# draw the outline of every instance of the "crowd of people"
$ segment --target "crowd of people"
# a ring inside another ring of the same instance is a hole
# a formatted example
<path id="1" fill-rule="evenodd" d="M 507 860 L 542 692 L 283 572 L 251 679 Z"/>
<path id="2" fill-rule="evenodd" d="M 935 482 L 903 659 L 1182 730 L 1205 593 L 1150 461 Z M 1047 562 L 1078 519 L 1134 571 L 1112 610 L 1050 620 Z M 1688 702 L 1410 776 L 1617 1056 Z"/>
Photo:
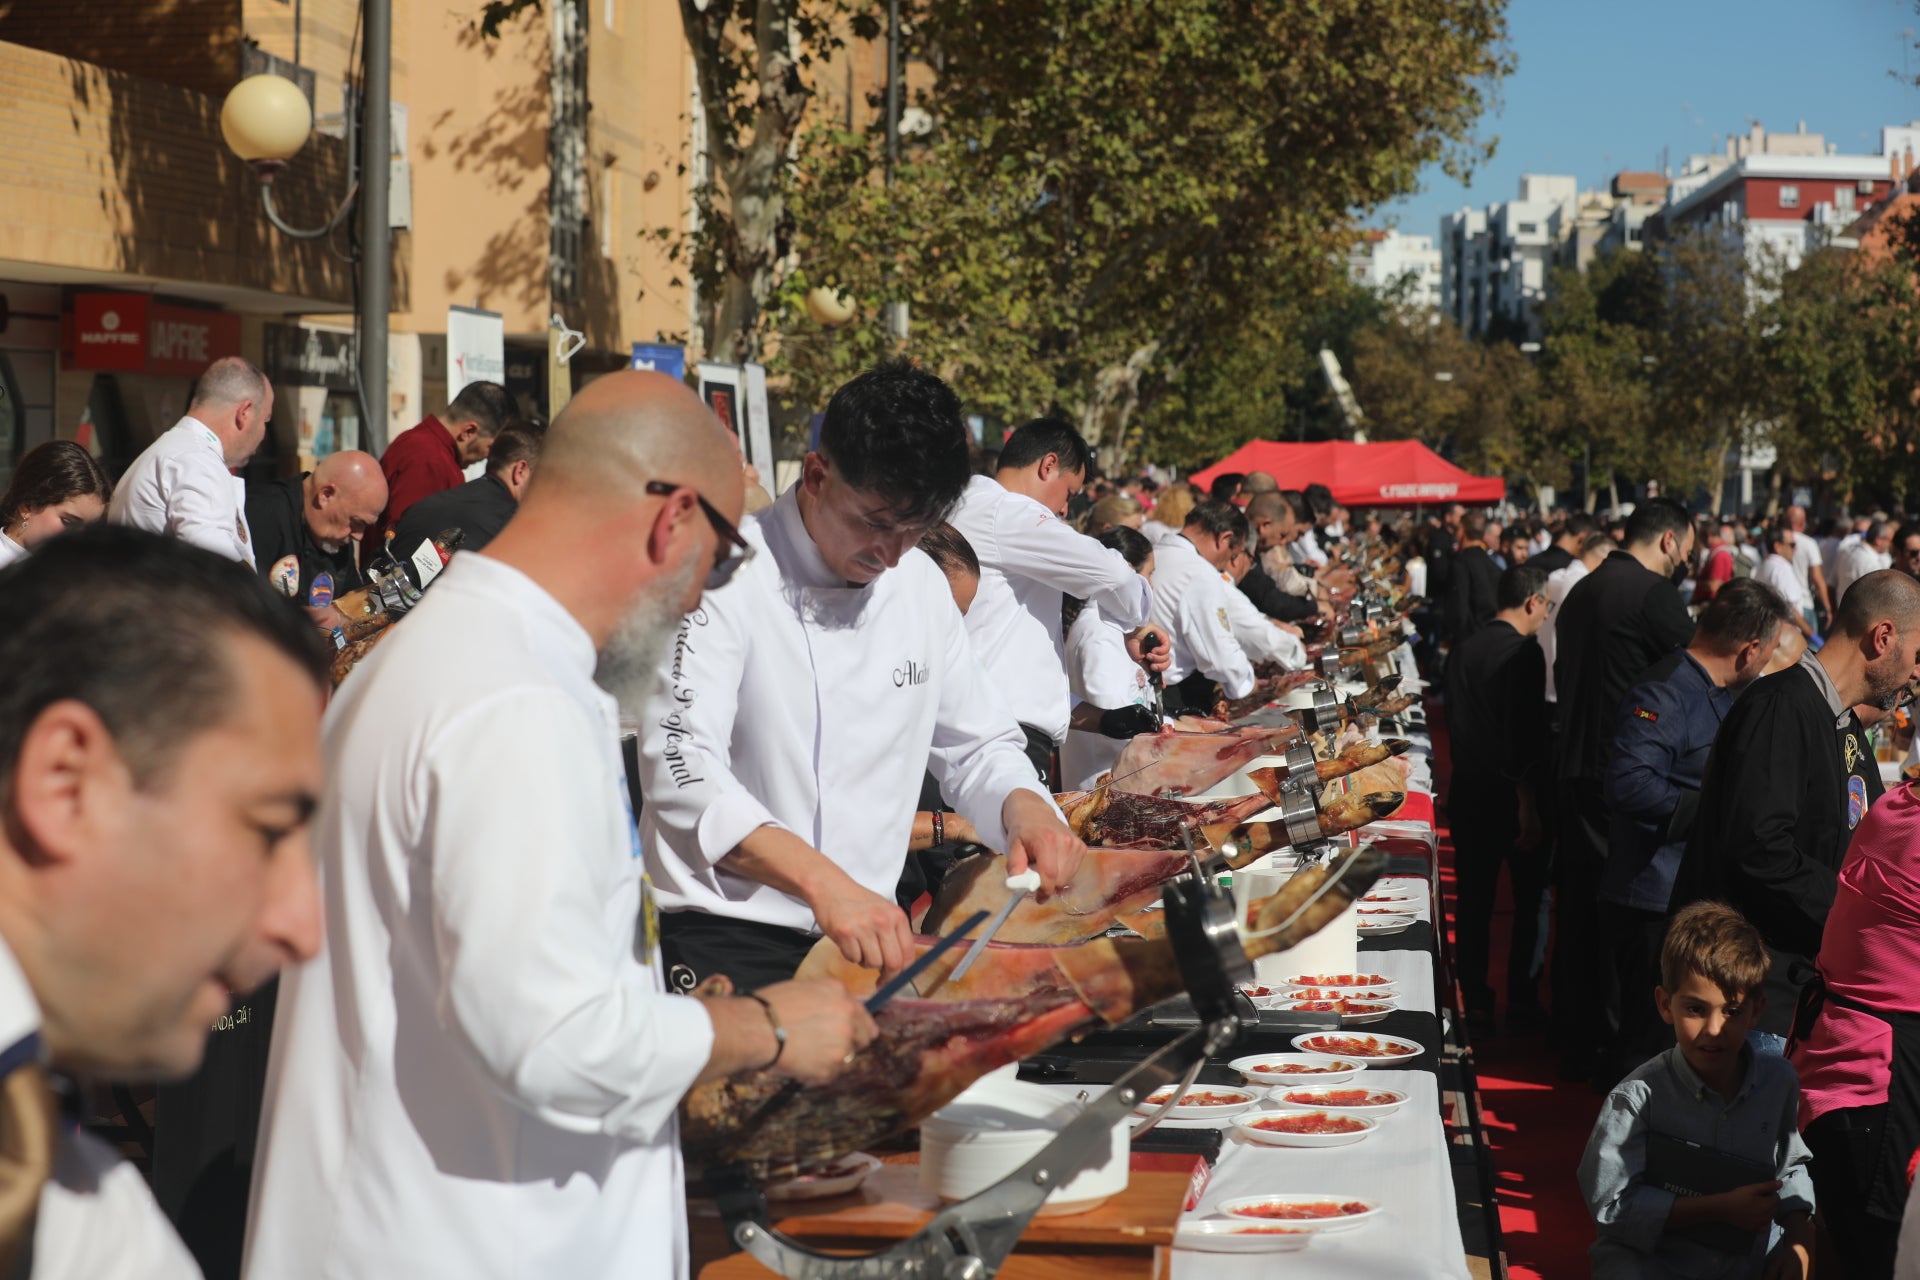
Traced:
<path id="1" fill-rule="evenodd" d="M 1353 548 L 1398 586 L 1444 694 L 1459 891 L 1454 967 L 1473 1028 L 1550 1027 L 1567 1071 L 1609 1093 L 1580 1174 L 1600 1227 L 1596 1274 L 1804 1276 L 1821 1221 L 1842 1275 L 1891 1275 L 1920 1119 L 1910 1087 L 1919 1074 L 1920 875 L 1910 866 L 1915 800 L 1880 779 L 1920 662 L 1920 530 L 1869 517 L 1822 547 L 1797 507 L 1754 531 L 1654 499 L 1607 527 L 1580 512 L 1502 525 L 1482 511 L 1359 512 L 1260 472 L 1195 484 L 1105 477 L 1070 423 L 1036 418 L 983 450 L 947 384 L 910 364 L 882 364 L 837 391 L 795 483 L 769 496 L 713 414 L 680 382 L 639 372 L 594 380 L 546 430 L 521 418 L 503 387 L 478 382 L 374 456 L 346 450 L 272 483 L 236 479 L 268 430 L 274 390 L 255 366 L 226 358 L 205 371 L 184 416 L 114 480 L 71 441 L 28 451 L 0 502 L 0 806 L 0 1275 L 679 1275 L 690 1255 L 676 1110 L 690 1088 L 752 1068 L 814 1085 L 849 1069 L 877 1027 L 839 983 L 797 976 L 817 949 L 884 971 L 913 955 L 911 904 L 973 839 L 1061 887 L 1086 853 L 1052 798 L 1107 773 L 1127 741 L 1182 712 L 1213 714 L 1295 669 L 1354 581 Z M 152 1187 L 69 1121 L 101 1082 L 158 1081 Z M 401 574 L 418 601 L 334 692 L 325 669 L 354 620 L 345 598 Z M 1499 1007 L 1491 921 L 1502 866 L 1516 904 Z"/>

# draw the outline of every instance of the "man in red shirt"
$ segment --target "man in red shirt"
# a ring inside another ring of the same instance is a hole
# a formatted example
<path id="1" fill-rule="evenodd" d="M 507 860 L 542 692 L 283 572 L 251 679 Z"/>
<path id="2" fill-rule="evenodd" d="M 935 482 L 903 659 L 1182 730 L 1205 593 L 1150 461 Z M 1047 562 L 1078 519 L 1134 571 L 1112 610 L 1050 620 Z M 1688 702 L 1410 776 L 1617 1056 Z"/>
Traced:
<path id="1" fill-rule="evenodd" d="M 1732 522 L 1722 520 L 1710 545 L 1710 551 L 1696 578 L 1696 584 L 1691 603 L 1701 605 L 1711 601 L 1723 586 L 1736 576 L 1737 531 Z"/>
<path id="2" fill-rule="evenodd" d="M 386 535 L 414 503 L 427 496 L 465 483 L 464 468 L 486 458 L 496 435 L 518 415 L 509 393 L 498 383 L 481 381 L 468 384 L 440 417 L 431 415 L 392 440 L 379 461 L 389 489 L 388 504 L 379 521 L 369 528 L 361 543 L 361 564 L 363 571 L 385 550 Z"/>

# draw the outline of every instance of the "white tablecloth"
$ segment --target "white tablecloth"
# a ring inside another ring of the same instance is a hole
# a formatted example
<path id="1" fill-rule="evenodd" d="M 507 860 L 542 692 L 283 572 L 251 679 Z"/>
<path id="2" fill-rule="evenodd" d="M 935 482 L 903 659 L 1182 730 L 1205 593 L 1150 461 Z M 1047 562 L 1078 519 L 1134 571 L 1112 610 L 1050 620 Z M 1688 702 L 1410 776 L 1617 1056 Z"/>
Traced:
<path id="1" fill-rule="evenodd" d="M 1266 1255 L 1223 1255 L 1177 1249 L 1174 1254 L 1173 1280 L 1261 1280 L 1282 1273 L 1290 1280 L 1465 1280 L 1469 1276 L 1457 1214 L 1435 1076 L 1427 1071 L 1365 1071 L 1355 1081 L 1408 1091 L 1410 1101 L 1362 1142 L 1346 1147 L 1320 1149 L 1279 1148 L 1257 1144 L 1230 1134 L 1202 1201 L 1190 1217 L 1216 1217 L 1219 1203 L 1239 1197 L 1281 1193 L 1325 1194 L 1332 1198 L 1365 1198 L 1379 1202 L 1385 1210 L 1378 1218 L 1352 1230 L 1316 1235 L 1305 1251 Z"/>

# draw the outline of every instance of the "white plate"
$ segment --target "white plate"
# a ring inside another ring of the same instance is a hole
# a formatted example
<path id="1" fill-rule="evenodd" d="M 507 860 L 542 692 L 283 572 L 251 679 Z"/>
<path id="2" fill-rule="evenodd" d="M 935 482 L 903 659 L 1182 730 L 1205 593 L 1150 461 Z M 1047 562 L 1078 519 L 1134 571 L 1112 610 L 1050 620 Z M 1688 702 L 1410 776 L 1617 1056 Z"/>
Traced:
<path id="1" fill-rule="evenodd" d="M 1366 1033 L 1349 1037 L 1365 1041 L 1372 1041 L 1381 1046 L 1395 1046 L 1399 1050 L 1391 1053 L 1367 1054 L 1359 1051 L 1334 1053 L 1331 1049 L 1313 1047 L 1306 1042 L 1332 1037 L 1347 1037 L 1345 1032 L 1315 1032 L 1294 1036 L 1292 1043 L 1301 1052 L 1327 1057 L 1337 1056 L 1350 1061 L 1364 1061 L 1370 1064 L 1393 1063 L 1413 1060 L 1426 1050 L 1420 1043 L 1394 1036 Z"/>
<path id="2" fill-rule="evenodd" d="M 1189 1096 L 1196 1093 L 1232 1094 L 1241 1100 L 1236 1103 L 1216 1105 L 1187 1105 L 1184 1101 L 1167 1112 L 1166 1119 L 1200 1121 L 1223 1121 L 1253 1108 L 1260 1100 L 1260 1095 L 1252 1089 L 1197 1085 L 1189 1091 Z M 1154 1100 L 1155 1095 L 1170 1096 L 1176 1086 L 1168 1086 L 1149 1095 L 1136 1104 L 1135 1113 L 1149 1115 L 1158 1110 L 1160 1104 Z"/>
<path id="3" fill-rule="evenodd" d="M 1315 1232 L 1290 1225 L 1288 1234 L 1271 1234 L 1268 1224 L 1252 1222 L 1246 1218 L 1185 1220 L 1179 1224 L 1174 1248 L 1213 1253 L 1274 1253 L 1295 1251 L 1306 1248 Z"/>
<path id="4" fill-rule="evenodd" d="M 1249 1056 L 1234 1060 L 1228 1065 L 1251 1084 L 1266 1085 L 1336 1084 L 1350 1079 L 1358 1072 L 1365 1069 L 1365 1062 L 1309 1052 L 1273 1053 Z M 1334 1068 L 1323 1072 L 1274 1072 L 1255 1070 L 1262 1063 L 1308 1064 Z"/>
<path id="5" fill-rule="evenodd" d="M 868 1153 L 856 1153 L 835 1164 L 835 1168 L 846 1167 L 846 1171 L 835 1176 L 808 1175 L 769 1185 L 764 1192 L 771 1201 L 797 1201 L 823 1199 L 848 1193 L 860 1186 L 871 1174 L 882 1166 L 882 1161 Z"/>
<path id="6" fill-rule="evenodd" d="M 1360 901 L 1361 907 L 1380 907 L 1401 904 L 1413 904 L 1418 902 L 1425 896 L 1410 889 L 1383 891 L 1376 889 L 1363 897 Z"/>
<path id="7" fill-rule="evenodd" d="M 1357 931 L 1360 935 L 1371 936 L 1389 936 L 1403 932 L 1417 922 L 1418 917 L 1411 915 L 1390 915 L 1372 917 L 1360 916 Z"/>
<path id="8" fill-rule="evenodd" d="M 1268 1091 L 1267 1099 L 1275 1105 L 1286 1110 L 1320 1110 L 1337 1114 L 1351 1114 L 1377 1118 L 1394 1113 L 1406 1104 L 1410 1096 L 1405 1091 L 1381 1088 L 1368 1088 L 1363 1084 L 1324 1086 L 1278 1086 Z M 1328 1096 L 1355 1089 L 1371 1094 L 1390 1095 L 1395 1101 L 1374 1105 L 1343 1105 L 1325 1100 Z M 1312 1095 L 1309 1100 L 1296 1102 L 1288 1100 L 1288 1094 Z"/>
<path id="9" fill-rule="evenodd" d="M 1281 988 L 1288 989 L 1299 987 L 1340 987 L 1358 990 L 1379 990 L 1390 989 L 1395 985 L 1392 979 L 1380 974 L 1360 974 L 1343 973 L 1315 975 L 1292 975 L 1281 980 Z M 1338 978 L 1368 979 L 1368 981 L 1338 982 L 1321 980 L 1329 977 Z"/>
<path id="10" fill-rule="evenodd" d="M 1377 1122 L 1360 1115 L 1322 1111 L 1289 1110 L 1237 1117 L 1232 1123 L 1248 1140 L 1274 1146 L 1312 1148 L 1339 1147 L 1361 1142 L 1378 1127 Z M 1302 1119 L 1316 1116 L 1360 1126 L 1348 1132 L 1328 1133 L 1296 1133 L 1266 1129 L 1261 1125 Z"/>
<path id="11" fill-rule="evenodd" d="M 1378 1202 L 1354 1196 L 1323 1194 L 1276 1194 L 1261 1196 L 1242 1197 L 1226 1201 L 1219 1206 L 1221 1211 L 1237 1219 L 1248 1219 L 1308 1227 L 1317 1232 L 1339 1231 L 1358 1226 L 1378 1216 L 1381 1210 Z M 1297 1205 L 1314 1204 L 1323 1202 L 1366 1205 L 1365 1211 L 1332 1218 L 1310 1219 L 1291 1219 L 1275 1218 L 1247 1212 L 1247 1210 L 1275 1204 Z"/>
<path id="12" fill-rule="evenodd" d="M 1397 1004 L 1390 1000 L 1363 1001 L 1356 999 L 1352 1004 L 1366 1007 L 1359 1012 L 1351 1012 L 1343 1008 L 1340 1012 L 1340 1024 L 1343 1028 L 1370 1024 L 1382 1021 L 1397 1009 Z M 1306 1013 L 1321 1013 L 1334 1011 L 1329 1009 L 1309 1008 L 1303 1006 L 1327 1004 L 1333 1001 L 1301 1001 L 1281 999 L 1268 1006 L 1279 1012 Z"/>

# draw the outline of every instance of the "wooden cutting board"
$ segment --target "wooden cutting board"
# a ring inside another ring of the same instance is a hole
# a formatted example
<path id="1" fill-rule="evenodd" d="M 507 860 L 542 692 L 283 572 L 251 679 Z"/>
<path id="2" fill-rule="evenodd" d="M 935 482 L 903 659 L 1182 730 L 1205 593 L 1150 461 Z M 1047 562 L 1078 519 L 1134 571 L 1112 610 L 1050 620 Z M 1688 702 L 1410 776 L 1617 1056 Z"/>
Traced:
<path id="1" fill-rule="evenodd" d="M 1185 1173 L 1135 1171 L 1125 1192 L 1086 1212 L 1035 1217 L 999 1274 L 1007 1280 L 1114 1280 L 1166 1276 L 1175 1232 L 1192 1179 Z M 872 1252 L 915 1234 L 942 1205 L 938 1197 L 920 1188 L 917 1152 L 891 1157 L 862 1187 L 849 1195 L 815 1202 L 774 1206 L 774 1228 L 797 1241 L 829 1252 Z M 699 1269 L 700 1280 L 763 1280 L 772 1273 L 745 1254 L 734 1254 Z"/>

